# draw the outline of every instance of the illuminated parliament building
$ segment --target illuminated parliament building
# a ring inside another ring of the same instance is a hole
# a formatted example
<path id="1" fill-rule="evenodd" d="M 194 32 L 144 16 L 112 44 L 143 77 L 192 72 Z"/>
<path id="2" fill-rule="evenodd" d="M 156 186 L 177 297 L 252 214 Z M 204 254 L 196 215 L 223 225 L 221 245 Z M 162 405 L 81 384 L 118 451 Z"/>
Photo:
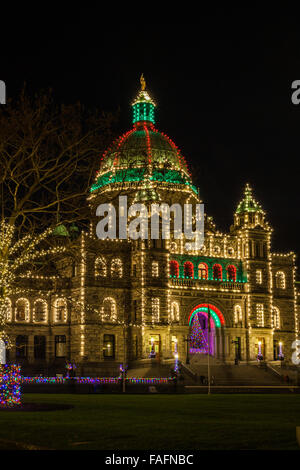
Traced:
<path id="1" fill-rule="evenodd" d="M 294 253 L 282 254 L 272 252 L 272 229 L 261 206 L 254 198 L 251 187 L 247 183 L 233 217 L 233 223 L 228 232 L 222 233 L 217 230 L 211 217 L 205 215 L 205 229 L 204 245 L 197 251 L 187 251 L 184 235 L 177 239 L 171 229 L 170 239 L 97 239 L 96 228 L 100 218 L 95 215 L 98 206 L 126 195 L 130 204 L 138 202 L 150 208 L 151 204 L 197 204 L 201 202 L 198 189 L 194 185 L 188 166 L 180 151 L 171 139 L 155 127 L 155 104 L 145 88 L 145 83 L 141 79 L 141 89 L 133 103 L 133 127 L 114 141 L 101 158 L 100 167 L 87 199 L 91 210 L 90 232 L 78 234 L 76 240 L 80 247 L 78 259 L 64 269 L 61 278 L 28 279 L 37 289 L 37 296 L 22 294 L 9 300 L 8 317 L 13 346 L 9 353 L 9 360 L 18 362 L 35 371 L 62 372 L 66 361 L 74 362 L 80 375 L 116 375 L 121 364 L 166 363 L 177 353 L 180 361 L 192 360 L 208 354 L 220 361 L 231 363 L 236 359 L 247 362 L 254 361 L 259 357 L 266 361 L 291 360 L 293 343 L 298 335 L 296 272 Z M 59 227 L 57 237 L 71 236 L 77 227 Z"/>

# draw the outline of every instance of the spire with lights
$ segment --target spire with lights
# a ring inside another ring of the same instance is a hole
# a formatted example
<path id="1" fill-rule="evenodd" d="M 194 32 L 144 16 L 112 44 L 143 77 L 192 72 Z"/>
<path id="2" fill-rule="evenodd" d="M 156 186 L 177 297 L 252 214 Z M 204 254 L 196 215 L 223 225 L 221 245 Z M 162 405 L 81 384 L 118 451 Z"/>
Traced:
<path id="1" fill-rule="evenodd" d="M 239 203 L 234 216 L 235 227 L 245 226 L 249 228 L 254 228 L 260 226 L 263 228 L 270 228 L 265 220 L 265 213 L 262 208 L 260 204 L 254 199 L 251 186 L 247 183 L 244 190 L 244 195 L 243 199 Z"/>
<path id="2" fill-rule="evenodd" d="M 255 201 L 252 194 L 252 190 L 251 186 L 247 183 L 244 190 L 244 197 L 237 207 L 236 214 L 240 214 L 246 212 L 257 212 L 264 213 L 259 203 Z"/>
<path id="3" fill-rule="evenodd" d="M 151 122 L 153 125 L 155 122 L 154 110 L 156 106 L 154 102 L 151 98 L 146 90 L 146 82 L 142 73 L 140 80 L 141 85 L 141 89 L 138 94 L 138 95 L 132 104 L 133 112 L 133 124 L 141 122 Z"/>

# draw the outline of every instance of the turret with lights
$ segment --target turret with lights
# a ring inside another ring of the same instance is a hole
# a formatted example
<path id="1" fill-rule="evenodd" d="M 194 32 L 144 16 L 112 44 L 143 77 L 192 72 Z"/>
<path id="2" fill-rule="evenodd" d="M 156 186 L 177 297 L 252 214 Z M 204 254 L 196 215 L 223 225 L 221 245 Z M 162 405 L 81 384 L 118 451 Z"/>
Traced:
<path id="1" fill-rule="evenodd" d="M 268 223 L 265 219 L 265 215 L 266 215 L 261 206 L 254 198 L 252 193 L 252 189 L 248 183 L 247 183 L 244 190 L 244 196 L 238 205 L 238 206 L 234 215 L 234 228 L 253 228 L 260 227 L 269 230 L 270 228 Z"/>

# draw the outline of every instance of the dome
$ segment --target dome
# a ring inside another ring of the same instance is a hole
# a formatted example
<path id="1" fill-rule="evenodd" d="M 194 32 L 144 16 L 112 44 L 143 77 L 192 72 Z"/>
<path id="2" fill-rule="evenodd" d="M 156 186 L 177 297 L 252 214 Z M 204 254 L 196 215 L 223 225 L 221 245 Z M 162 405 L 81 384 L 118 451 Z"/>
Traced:
<path id="1" fill-rule="evenodd" d="M 100 169 L 97 175 L 96 180 L 91 189 L 92 192 L 104 186 L 115 183 L 135 182 L 164 182 L 177 184 L 188 185 L 196 192 L 198 191 L 192 184 L 191 176 L 184 158 L 175 144 L 167 135 L 157 130 L 155 126 L 154 112 L 155 104 L 143 87 L 132 104 L 133 112 L 133 128 L 115 140 L 102 156 L 100 165 Z"/>
<path id="2" fill-rule="evenodd" d="M 175 144 L 164 134 L 158 131 L 153 124 L 143 123 L 139 123 L 134 125 L 133 129 L 120 137 L 113 144 L 105 153 L 102 160 L 100 171 L 107 171 L 113 168 L 117 169 L 128 168 L 146 168 L 150 171 L 150 167 L 165 169 L 165 170 L 172 169 L 185 173 L 188 178 L 189 176 L 187 166 Z"/>

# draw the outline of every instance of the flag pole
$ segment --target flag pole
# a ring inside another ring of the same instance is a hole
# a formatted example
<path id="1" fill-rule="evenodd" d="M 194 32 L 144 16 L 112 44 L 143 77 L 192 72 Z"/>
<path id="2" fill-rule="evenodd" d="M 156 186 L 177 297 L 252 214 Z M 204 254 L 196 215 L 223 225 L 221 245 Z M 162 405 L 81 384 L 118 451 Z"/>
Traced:
<path id="1" fill-rule="evenodd" d="M 208 372 L 208 395 L 210 395 L 211 391 L 211 386 L 210 381 L 211 383 L 210 376 L 210 333 L 211 329 L 210 324 L 210 311 L 209 304 L 207 304 L 208 310 L 208 358 L 207 362 Z"/>

